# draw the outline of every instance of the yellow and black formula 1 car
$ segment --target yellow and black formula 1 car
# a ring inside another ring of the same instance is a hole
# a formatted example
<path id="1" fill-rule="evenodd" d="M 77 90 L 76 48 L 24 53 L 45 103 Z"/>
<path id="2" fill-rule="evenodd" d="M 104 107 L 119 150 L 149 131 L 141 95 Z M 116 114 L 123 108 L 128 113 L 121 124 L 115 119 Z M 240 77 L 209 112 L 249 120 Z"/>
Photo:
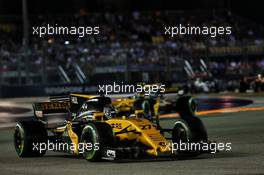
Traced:
<path id="1" fill-rule="evenodd" d="M 21 157 L 39 157 L 44 155 L 47 150 L 65 151 L 75 155 L 83 155 L 86 160 L 91 161 L 99 161 L 103 159 L 112 160 L 127 158 L 134 158 L 144 156 L 155 156 L 168 155 L 177 157 L 182 155 L 195 156 L 205 152 L 200 149 L 190 150 L 180 150 L 174 149 L 174 144 L 189 143 L 208 143 L 207 133 L 202 121 L 191 112 L 183 112 L 187 109 L 194 110 L 190 105 L 192 100 L 190 97 L 182 97 L 178 99 L 182 104 L 178 112 L 182 118 L 175 122 L 173 129 L 163 129 L 155 123 L 146 118 L 143 111 L 139 109 L 134 110 L 133 113 L 125 115 L 119 112 L 118 104 L 113 104 L 111 98 L 103 96 L 94 96 L 79 94 L 71 94 L 66 97 L 51 97 L 49 102 L 33 103 L 34 114 L 37 120 L 27 121 L 21 121 L 16 124 L 14 135 L 14 143 L 17 154 Z M 63 123 L 53 126 L 49 125 L 45 119 L 54 115 L 58 115 L 62 113 L 68 114 L 68 119 Z M 158 100 L 155 107 L 158 110 Z M 156 116 L 158 121 L 158 113 L 156 110 Z"/>
<path id="2" fill-rule="evenodd" d="M 168 96 L 164 96 L 169 94 L 163 94 L 155 93 L 147 95 L 143 93 L 139 93 L 132 96 L 123 97 L 115 98 L 112 99 L 112 105 L 118 110 L 120 115 L 128 115 L 135 112 L 135 110 L 143 110 L 143 115 L 151 121 L 159 124 L 159 115 L 162 114 L 176 113 L 180 113 L 181 116 L 194 116 L 196 111 L 196 103 L 191 96 L 189 96 L 181 94 L 176 94 Z"/>

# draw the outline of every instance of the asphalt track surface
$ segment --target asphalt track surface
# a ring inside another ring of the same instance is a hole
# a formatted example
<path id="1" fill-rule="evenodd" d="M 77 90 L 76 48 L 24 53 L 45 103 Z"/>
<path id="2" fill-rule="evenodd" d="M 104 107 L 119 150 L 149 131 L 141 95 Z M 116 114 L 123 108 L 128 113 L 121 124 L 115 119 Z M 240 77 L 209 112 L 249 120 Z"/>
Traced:
<path id="1" fill-rule="evenodd" d="M 131 174 L 135 175 L 139 174 L 150 175 L 163 174 L 161 175 L 176 174 L 206 174 L 210 175 L 215 174 L 238 174 L 249 175 L 264 174 L 264 111 L 260 110 L 258 111 L 248 111 L 229 113 L 210 114 L 210 115 L 201 117 L 207 129 L 210 140 L 214 140 L 218 142 L 231 142 L 232 150 L 220 152 L 216 154 L 205 154 L 196 158 L 189 159 L 161 158 L 150 159 L 130 160 L 125 160 L 117 162 L 109 162 L 91 163 L 81 158 L 77 158 L 63 153 L 53 152 L 49 152 L 42 158 L 19 158 L 16 154 L 13 145 L 12 137 L 13 133 L 13 128 L 0 128 L 0 175 L 27 174 L 42 175 L 46 174 L 81 175 L 87 174 L 106 175 Z M 166 127 L 172 127 L 175 119 L 162 119 L 162 125 Z M 250 98 L 255 100 L 254 106 L 264 106 L 264 98 L 260 97 L 256 98 Z M 8 118 L 7 113 L 5 113 L 5 117 Z"/>

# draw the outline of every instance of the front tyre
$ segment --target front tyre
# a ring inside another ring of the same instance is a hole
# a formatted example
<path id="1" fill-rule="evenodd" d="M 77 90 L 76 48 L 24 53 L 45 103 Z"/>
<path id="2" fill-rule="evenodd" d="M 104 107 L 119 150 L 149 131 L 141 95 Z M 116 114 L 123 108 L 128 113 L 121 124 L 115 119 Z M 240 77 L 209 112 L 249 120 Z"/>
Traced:
<path id="1" fill-rule="evenodd" d="M 85 146 L 87 148 L 84 151 L 83 155 L 86 160 L 93 162 L 100 161 L 102 158 L 102 152 L 105 147 L 110 147 L 114 145 L 114 138 L 112 129 L 110 125 L 106 123 L 100 122 L 91 122 L 86 125 L 83 130 L 81 135 L 81 139 L 80 142 L 85 145 L 89 145 L 91 146 L 89 148 Z"/>
<path id="2" fill-rule="evenodd" d="M 189 150 L 188 144 L 193 143 L 193 134 L 191 129 L 187 123 L 183 120 L 177 120 L 179 121 L 175 122 L 172 132 L 172 138 L 173 146 L 179 156 L 183 156 L 194 157 L 199 155 L 201 151 L 197 150 Z M 186 146 L 181 146 L 184 144 Z M 183 148 L 185 149 L 182 149 Z"/>

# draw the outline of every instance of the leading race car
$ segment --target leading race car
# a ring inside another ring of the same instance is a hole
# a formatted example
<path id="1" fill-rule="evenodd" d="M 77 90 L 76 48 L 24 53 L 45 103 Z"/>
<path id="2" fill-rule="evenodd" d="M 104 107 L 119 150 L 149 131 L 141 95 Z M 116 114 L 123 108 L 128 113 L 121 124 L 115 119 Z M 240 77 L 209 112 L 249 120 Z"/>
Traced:
<path id="1" fill-rule="evenodd" d="M 181 118 L 175 122 L 172 129 L 162 128 L 159 124 L 158 108 L 159 100 L 157 100 L 153 106 L 155 111 L 156 123 L 151 121 L 144 113 L 143 109 L 135 109 L 128 113 L 123 112 L 118 104 L 112 102 L 111 98 L 103 96 L 94 96 L 79 94 L 71 94 L 66 97 L 51 97 L 49 102 L 34 103 L 33 107 L 36 120 L 28 121 L 21 121 L 16 124 L 14 135 L 14 143 L 17 154 L 21 157 L 35 157 L 43 156 L 47 150 L 65 151 L 75 155 L 82 155 L 87 161 L 99 161 L 103 159 L 112 160 L 117 160 L 125 158 L 135 158 L 143 156 L 158 156 L 167 155 L 176 157 L 181 156 L 196 156 L 205 152 L 209 152 L 210 150 L 205 151 L 201 149 L 202 144 L 209 143 L 206 130 L 201 120 L 194 115 L 194 105 L 191 97 L 187 96 L 182 96 L 176 100 L 180 105 L 177 109 Z M 65 122 L 52 127 L 46 120 L 46 118 L 58 115 L 61 113 L 67 114 L 68 118 Z M 196 144 L 195 149 L 187 149 L 183 150 L 179 149 L 179 144 Z"/>

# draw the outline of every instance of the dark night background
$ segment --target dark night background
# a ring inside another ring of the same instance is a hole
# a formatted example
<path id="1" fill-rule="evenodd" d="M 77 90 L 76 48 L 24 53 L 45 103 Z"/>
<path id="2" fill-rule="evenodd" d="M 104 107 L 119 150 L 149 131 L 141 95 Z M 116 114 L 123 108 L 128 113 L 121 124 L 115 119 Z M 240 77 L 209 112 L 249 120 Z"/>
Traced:
<path id="1" fill-rule="evenodd" d="M 133 83 L 144 81 L 153 83 L 163 81 L 178 88 L 184 88 L 196 91 L 194 82 L 205 82 L 209 85 L 205 92 L 234 91 L 240 89 L 244 91 L 248 89 L 257 91 L 261 88 L 264 92 L 264 77 L 263 84 L 255 83 L 255 77 L 264 73 L 264 23 L 263 19 L 264 15 L 262 11 L 263 6 L 261 1 L 215 0 L 198 0 L 194 1 L 182 0 L 142 0 L 47 0 L 43 1 L 37 0 L 0 0 L 0 62 L 0 86 L 5 84 L 8 90 L 10 85 L 58 85 L 79 84 L 92 85 L 103 82 L 122 81 Z M 233 27 L 232 35 L 213 38 L 206 36 L 196 36 L 169 38 L 163 35 L 161 26 L 168 25 L 175 25 L 181 23 L 186 23 L 194 25 L 216 26 L 220 25 Z M 60 36 L 50 35 L 42 38 L 31 35 L 31 26 L 44 26 L 48 23 L 53 24 L 80 26 L 98 25 L 103 29 L 101 35 L 81 38 L 66 35 Z M 28 23 L 26 15 L 22 18 L 22 2 L 27 2 Z M 81 72 L 83 77 L 76 75 L 76 69 Z M 193 67 L 191 73 L 186 68 Z"/>
<path id="2" fill-rule="evenodd" d="M 240 15 L 259 22 L 263 23 L 264 14 L 262 11 L 263 8 L 262 1 L 255 1 L 257 0 L 250 1 L 228 0 L 213 0 L 215 1 L 207 0 L 186 1 L 154 0 L 144 0 L 146 1 L 138 0 L 101 0 L 95 1 L 87 0 L 46 0 L 44 1 L 28 0 L 28 6 L 29 14 L 40 14 L 55 13 L 53 14 L 62 13 L 73 13 L 84 7 L 88 10 L 93 11 L 106 11 L 110 10 L 115 11 L 120 11 L 121 9 L 126 11 L 135 10 L 143 10 L 141 11 L 150 10 L 183 10 L 206 9 L 228 9 Z M 0 12 L 3 16 L 3 14 L 21 14 L 21 0 L 0 0 Z"/>

